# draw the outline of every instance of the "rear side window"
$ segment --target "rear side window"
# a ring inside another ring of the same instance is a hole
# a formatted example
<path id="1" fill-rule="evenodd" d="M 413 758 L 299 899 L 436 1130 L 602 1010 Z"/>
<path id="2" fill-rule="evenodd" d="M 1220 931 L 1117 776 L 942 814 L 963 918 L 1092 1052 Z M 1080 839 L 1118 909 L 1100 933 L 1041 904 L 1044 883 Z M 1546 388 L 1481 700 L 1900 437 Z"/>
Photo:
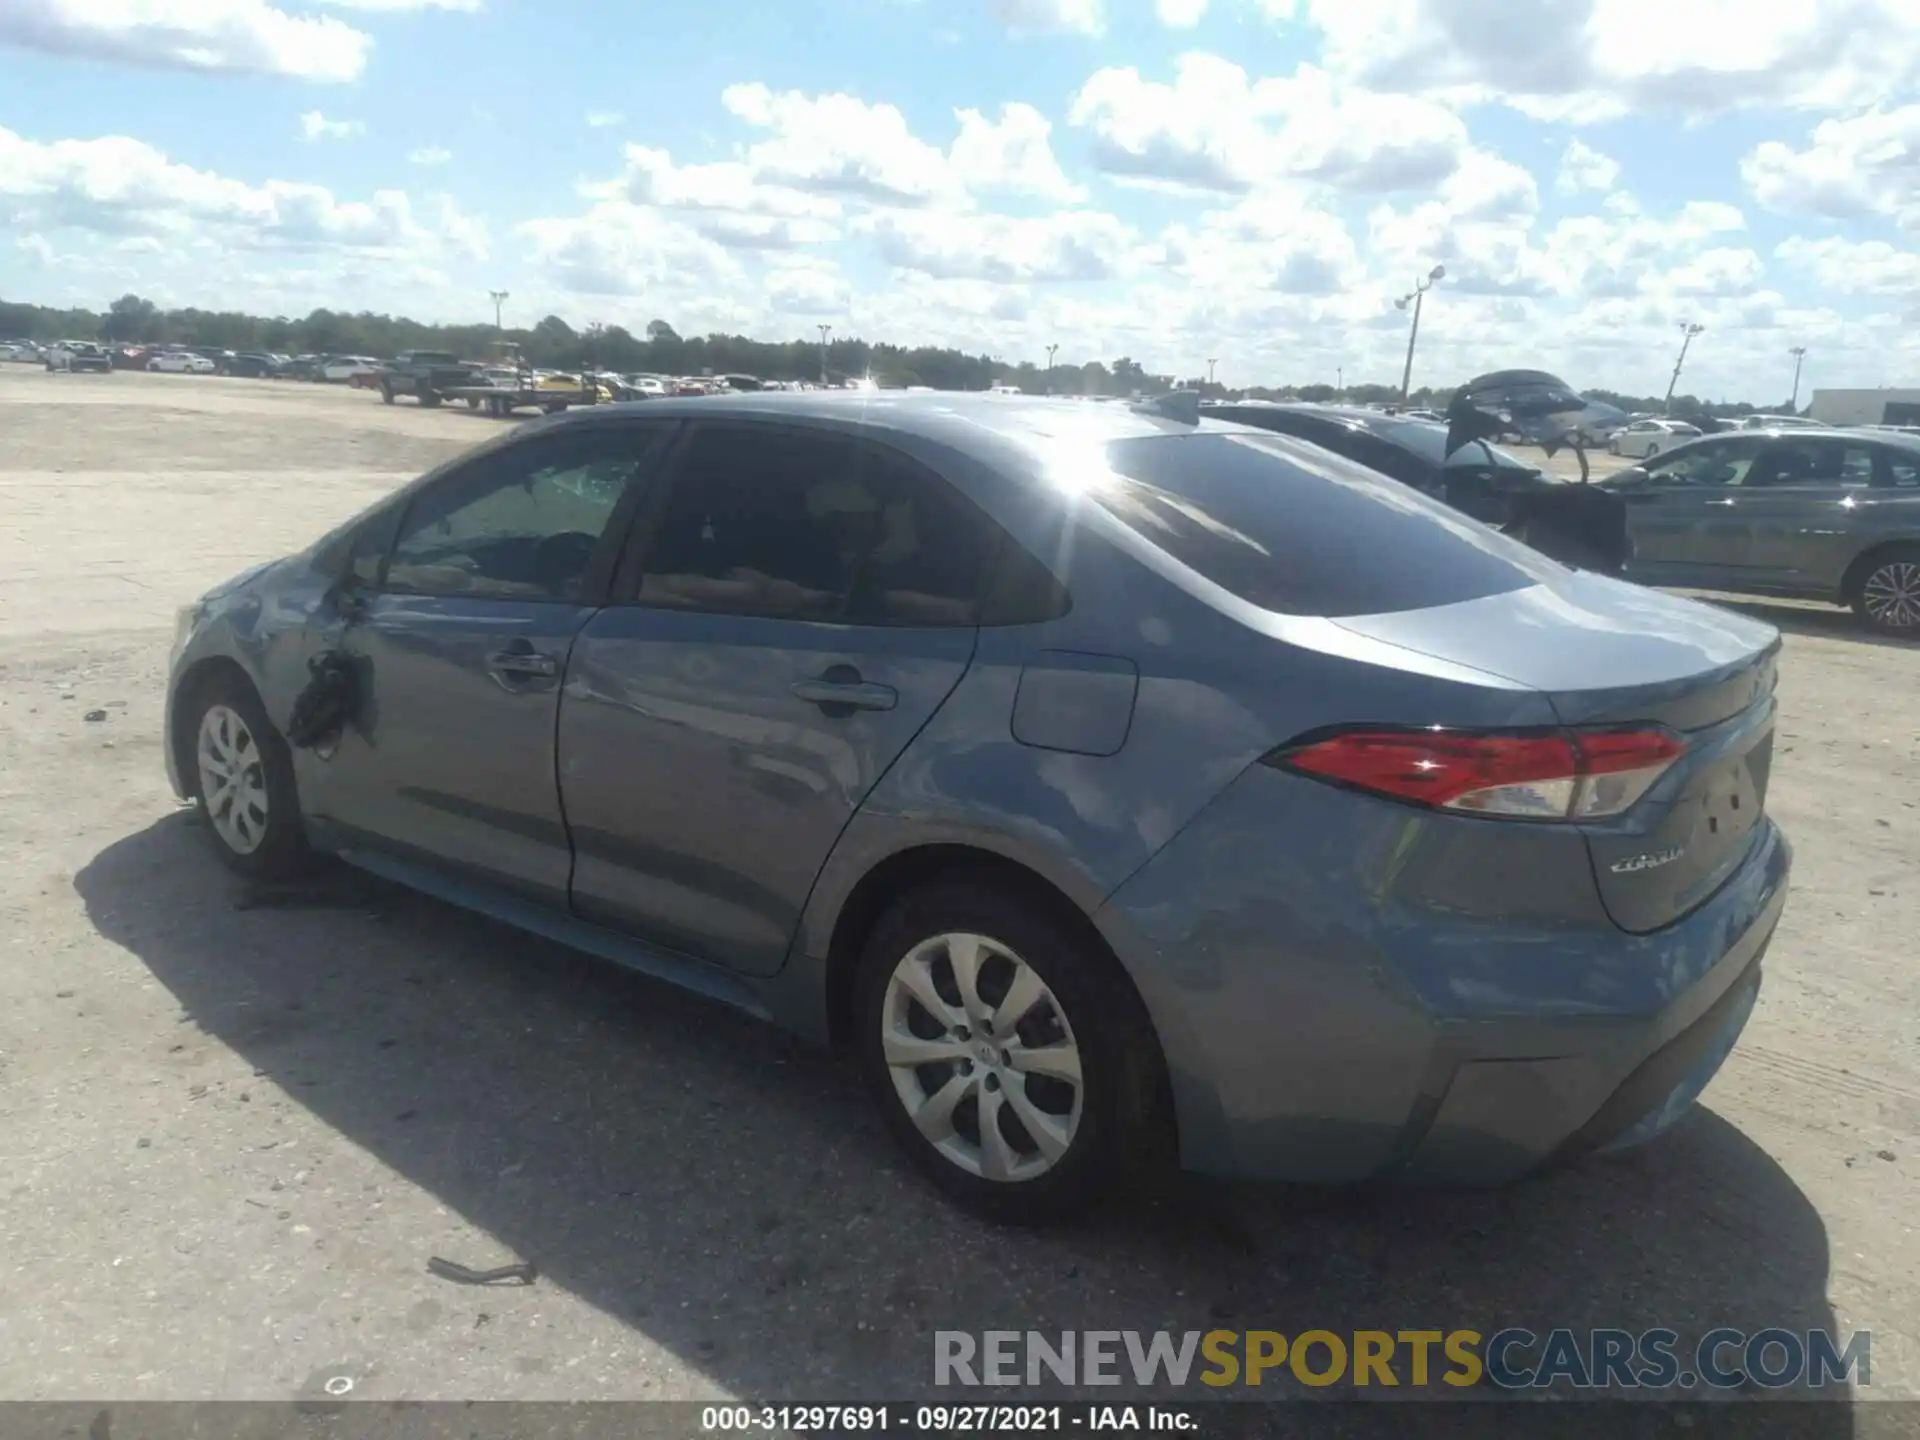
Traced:
<path id="1" fill-rule="evenodd" d="M 1253 605 L 1283 614 L 1333 616 L 1397 612 L 1450 604 L 1519 589 L 1537 582 L 1526 550 L 1441 504 L 1351 462 L 1303 451 L 1276 436 L 1202 435 L 1132 438 L 1108 446 L 1108 462 L 1115 479 L 1092 492 L 1106 510 L 1183 565 Z"/>
<path id="2" fill-rule="evenodd" d="M 902 456 L 847 435 L 714 426 L 697 431 L 674 480 L 646 555 L 637 597 L 640 605 L 782 619 L 915 628 L 969 627 L 980 623 L 983 598 L 999 606 L 1032 603 L 1032 596 L 998 562 L 1001 533 L 945 482 Z"/>

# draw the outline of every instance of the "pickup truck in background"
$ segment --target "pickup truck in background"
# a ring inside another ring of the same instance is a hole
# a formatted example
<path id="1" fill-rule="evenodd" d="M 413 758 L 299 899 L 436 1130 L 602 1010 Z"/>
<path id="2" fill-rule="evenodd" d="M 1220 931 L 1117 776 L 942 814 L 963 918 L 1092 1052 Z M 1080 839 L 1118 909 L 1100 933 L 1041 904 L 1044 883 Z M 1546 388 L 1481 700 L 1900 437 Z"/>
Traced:
<path id="1" fill-rule="evenodd" d="M 433 407 L 441 404 L 447 392 L 475 384 L 477 368 L 462 362 L 450 352 L 420 350 L 403 352 L 379 369 L 376 379 L 383 401 L 391 405 L 400 395 L 413 395 L 421 406 Z"/>

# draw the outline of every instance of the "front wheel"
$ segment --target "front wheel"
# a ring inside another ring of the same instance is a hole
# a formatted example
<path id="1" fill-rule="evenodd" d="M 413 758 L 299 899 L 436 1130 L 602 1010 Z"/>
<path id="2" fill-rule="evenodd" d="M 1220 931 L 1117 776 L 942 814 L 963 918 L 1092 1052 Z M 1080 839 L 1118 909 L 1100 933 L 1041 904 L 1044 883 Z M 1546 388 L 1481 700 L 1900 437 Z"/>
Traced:
<path id="1" fill-rule="evenodd" d="M 1620 456 L 1622 452 L 1619 440 L 1615 439 L 1609 441 L 1607 447 L 1608 453 L 1615 456 Z"/>
<path id="2" fill-rule="evenodd" d="M 1031 1225 L 1071 1218 L 1093 1207 L 1128 1172 L 1143 1180 L 1168 1159 L 1172 1129 L 1161 1054 L 1143 1005 L 1111 958 L 1040 906 L 988 883 L 956 879 L 909 893 L 878 923 L 863 950 L 858 981 L 859 1058 L 864 1078 L 894 1137 L 923 1172 L 952 1199 L 995 1221 Z"/>
<path id="3" fill-rule="evenodd" d="M 305 869 L 309 859 L 289 748 L 272 724 L 252 686 L 236 674 L 220 672 L 202 686 L 190 706 L 196 798 L 204 826 L 219 860 L 237 873 L 254 880 L 285 880 Z"/>
<path id="4" fill-rule="evenodd" d="M 1660 453 L 1658 444 L 1649 444 L 1645 449 L 1643 457 L 1648 459 L 1652 458 Z"/>
<path id="5" fill-rule="evenodd" d="M 381 396 L 384 403 L 390 405 L 395 404 L 395 392 L 393 388 L 390 384 L 383 384 L 381 387 Z"/>
<path id="6" fill-rule="evenodd" d="M 1852 602 L 1856 614 L 1865 624 L 1882 633 L 1903 638 L 1920 638 L 1920 546 L 1904 546 L 1893 549 L 1874 559 L 1858 584 Z"/>

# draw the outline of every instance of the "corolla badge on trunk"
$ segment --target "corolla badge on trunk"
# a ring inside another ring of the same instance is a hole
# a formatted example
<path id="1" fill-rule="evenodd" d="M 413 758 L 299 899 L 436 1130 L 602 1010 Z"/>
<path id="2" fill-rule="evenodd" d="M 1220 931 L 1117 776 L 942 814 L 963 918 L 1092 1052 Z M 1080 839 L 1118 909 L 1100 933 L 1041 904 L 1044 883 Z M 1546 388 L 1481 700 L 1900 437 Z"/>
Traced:
<path id="1" fill-rule="evenodd" d="M 1609 868 L 1614 873 L 1623 874 L 1636 873 L 1662 867 L 1680 858 L 1686 847 L 1683 843 L 1661 850 L 1629 857 L 1613 863 Z"/>

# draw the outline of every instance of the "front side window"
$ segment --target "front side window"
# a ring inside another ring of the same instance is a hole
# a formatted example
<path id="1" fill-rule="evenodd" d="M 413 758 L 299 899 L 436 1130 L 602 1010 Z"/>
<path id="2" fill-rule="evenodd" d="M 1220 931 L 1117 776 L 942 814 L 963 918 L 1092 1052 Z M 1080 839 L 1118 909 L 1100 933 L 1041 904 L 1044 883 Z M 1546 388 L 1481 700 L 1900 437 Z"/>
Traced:
<path id="1" fill-rule="evenodd" d="M 576 602 L 595 549 L 622 496 L 665 433 L 660 427 L 612 427 L 576 436 L 554 436 L 491 454 L 422 491 L 410 506 L 387 564 L 383 588 L 396 593 Z"/>
<path id="2" fill-rule="evenodd" d="M 1745 484 L 1764 443 L 1758 440 L 1731 439 L 1690 445 L 1649 462 L 1645 468 L 1656 484 L 1679 487 L 1708 486 L 1736 486 Z"/>
<path id="3" fill-rule="evenodd" d="M 816 622 L 917 627 L 974 626 L 1001 538 L 992 524 L 942 480 L 895 453 L 853 437 L 740 427 L 703 428 L 690 443 L 646 552 L 636 600 L 646 606 Z"/>

